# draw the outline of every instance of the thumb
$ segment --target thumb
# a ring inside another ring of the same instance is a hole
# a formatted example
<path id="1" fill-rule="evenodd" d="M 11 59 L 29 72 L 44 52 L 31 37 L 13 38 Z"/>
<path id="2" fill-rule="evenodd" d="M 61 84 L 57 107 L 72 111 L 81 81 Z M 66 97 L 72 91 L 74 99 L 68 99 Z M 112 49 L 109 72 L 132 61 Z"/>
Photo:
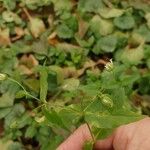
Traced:
<path id="1" fill-rule="evenodd" d="M 70 137 L 57 148 L 57 150 L 82 150 L 83 147 L 85 142 L 91 140 L 92 140 L 92 138 L 89 130 L 87 125 L 85 124 L 81 126 L 70 136 Z"/>

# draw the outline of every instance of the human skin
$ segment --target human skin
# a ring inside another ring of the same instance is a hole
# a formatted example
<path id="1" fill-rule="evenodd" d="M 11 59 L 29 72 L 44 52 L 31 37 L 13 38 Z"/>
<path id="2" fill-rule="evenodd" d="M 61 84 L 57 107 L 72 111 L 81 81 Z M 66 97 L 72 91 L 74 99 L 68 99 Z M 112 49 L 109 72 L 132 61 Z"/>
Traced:
<path id="1" fill-rule="evenodd" d="M 101 140 L 97 141 L 94 145 L 94 150 L 150 150 L 150 118 L 148 117 L 144 119 L 136 122 L 121 126 L 115 130 L 113 134 L 109 137 L 103 140 Z M 82 125 L 65 141 L 56 149 L 59 150 L 82 150 L 83 148 L 83 146 L 86 141 L 90 141 L 92 138 L 89 130 L 87 126 L 88 125 Z"/>

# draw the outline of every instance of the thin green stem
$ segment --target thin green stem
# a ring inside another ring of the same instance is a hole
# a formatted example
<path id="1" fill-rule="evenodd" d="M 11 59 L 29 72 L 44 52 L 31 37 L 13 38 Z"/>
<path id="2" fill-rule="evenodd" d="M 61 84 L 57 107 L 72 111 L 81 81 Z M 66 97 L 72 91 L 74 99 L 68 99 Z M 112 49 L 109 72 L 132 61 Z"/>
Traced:
<path id="1" fill-rule="evenodd" d="M 36 100 L 40 101 L 41 100 L 37 98 L 26 91 L 26 90 L 19 82 L 12 78 L 8 77 L 7 79 L 19 85 L 23 90 L 26 94 L 26 96 L 28 96 Z"/>
<path id="2" fill-rule="evenodd" d="M 88 105 L 87 106 L 83 111 L 86 111 L 95 101 L 95 99 L 97 96 L 98 95 L 94 96 L 91 100 L 92 102 Z"/>
<path id="3" fill-rule="evenodd" d="M 62 92 L 61 88 L 51 99 L 51 100 L 55 101 L 58 96 L 62 93 Z"/>
<path id="4" fill-rule="evenodd" d="M 88 122 L 85 121 L 85 123 L 86 123 L 91 135 L 93 144 L 95 143 L 95 138 L 92 131 L 90 126 Z"/>
<path id="5" fill-rule="evenodd" d="M 51 106 L 52 108 L 55 107 L 53 108 L 57 107 L 58 109 L 58 107 L 65 110 L 65 109 L 68 110 L 69 110 L 79 115 L 83 115 L 82 114 L 81 112 L 76 110 L 72 108 L 70 108 L 68 109 L 63 106 L 57 105 Z"/>
<path id="6" fill-rule="evenodd" d="M 47 103 L 45 103 L 37 107 L 32 110 L 33 112 L 44 106 L 46 106 Z"/>
<path id="7" fill-rule="evenodd" d="M 101 131 L 101 128 L 95 136 L 96 140 Z"/>
<path id="8" fill-rule="evenodd" d="M 93 134 L 90 126 L 88 122 L 86 121 L 85 116 L 85 108 L 82 113 L 83 119 L 87 126 L 90 132 L 92 139 L 93 145 L 95 142 L 95 138 Z M 96 98 L 92 98 L 94 99 Z M 93 101 L 94 101 L 95 100 L 93 100 Z M 93 103 L 93 102 L 92 101 L 92 103 Z M 82 106 L 82 105 L 81 104 L 81 106 Z M 87 108 L 87 107 L 86 106 L 86 108 Z"/>

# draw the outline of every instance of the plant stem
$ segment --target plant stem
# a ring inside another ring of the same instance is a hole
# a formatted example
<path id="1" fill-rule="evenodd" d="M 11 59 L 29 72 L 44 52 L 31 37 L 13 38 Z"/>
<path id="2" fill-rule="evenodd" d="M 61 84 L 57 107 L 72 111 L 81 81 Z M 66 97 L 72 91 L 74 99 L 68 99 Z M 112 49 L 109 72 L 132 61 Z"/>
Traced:
<path id="1" fill-rule="evenodd" d="M 43 104 L 37 107 L 32 110 L 33 112 L 39 109 L 44 106 L 46 106 L 46 103 L 43 103 Z"/>
<path id="2" fill-rule="evenodd" d="M 91 100 L 91 103 L 88 105 L 87 105 L 86 109 L 85 107 L 83 111 L 85 111 L 94 103 L 97 96 L 98 95 L 94 96 Z"/>
<path id="3" fill-rule="evenodd" d="M 93 134 L 90 126 L 88 122 L 85 121 L 90 132 L 92 138 L 92 142 L 95 143 L 95 138 Z"/>
<path id="4" fill-rule="evenodd" d="M 22 8 L 29 20 L 30 22 L 32 19 L 32 17 L 31 16 L 26 8 Z"/>
<path id="5" fill-rule="evenodd" d="M 55 101 L 58 96 L 62 93 L 62 90 L 60 90 L 50 99 L 54 101 Z"/>
<path id="6" fill-rule="evenodd" d="M 26 96 L 28 96 L 38 101 L 40 101 L 40 99 L 39 99 L 27 92 L 25 88 L 17 81 L 16 80 L 9 77 L 7 79 L 19 85 L 23 90 L 26 94 Z"/>

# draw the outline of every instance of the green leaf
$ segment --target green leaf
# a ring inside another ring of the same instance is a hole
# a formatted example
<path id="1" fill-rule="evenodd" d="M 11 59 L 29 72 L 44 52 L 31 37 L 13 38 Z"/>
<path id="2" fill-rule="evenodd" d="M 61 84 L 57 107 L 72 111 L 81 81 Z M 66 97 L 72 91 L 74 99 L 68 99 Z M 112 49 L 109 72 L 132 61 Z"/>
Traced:
<path id="1" fill-rule="evenodd" d="M 115 31 L 114 36 L 116 36 L 118 42 L 117 43 L 117 48 L 119 49 L 124 48 L 127 44 L 129 35 L 127 34 L 129 33 L 124 33 L 119 31 Z"/>
<path id="2" fill-rule="evenodd" d="M 4 7 L 8 9 L 8 10 L 11 9 L 9 10 L 14 10 L 16 6 L 16 0 L 12 1 L 13 0 L 2 0 Z"/>
<path id="3" fill-rule="evenodd" d="M 132 115 L 134 116 L 118 115 L 113 115 L 115 116 L 111 115 L 99 114 L 87 112 L 85 115 L 85 119 L 90 125 L 100 128 L 106 128 L 110 129 L 115 128 L 121 125 L 130 123 L 142 119 L 142 117 L 140 116 L 134 115 L 136 116 Z"/>
<path id="4" fill-rule="evenodd" d="M 22 22 L 21 18 L 16 14 L 10 11 L 4 11 L 2 14 L 3 19 L 8 23 L 13 22 L 15 22 L 17 24 L 21 24 Z"/>
<path id="5" fill-rule="evenodd" d="M 32 79 L 27 79 L 23 81 L 24 85 L 25 85 L 31 90 L 37 93 L 39 93 L 40 88 L 39 81 L 40 80 Z"/>
<path id="6" fill-rule="evenodd" d="M 36 135 L 37 131 L 37 130 L 35 126 L 29 126 L 26 131 L 25 136 L 27 138 L 32 138 Z"/>
<path id="7" fill-rule="evenodd" d="M 139 91 L 144 95 L 150 92 L 149 83 L 150 85 L 150 74 L 148 74 L 146 75 L 139 80 Z"/>
<path id="8" fill-rule="evenodd" d="M 47 98 L 48 84 L 48 73 L 47 68 L 43 67 L 40 67 L 40 100 L 45 103 Z"/>
<path id="9" fill-rule="evenodd" d="M 10 93 L 8 92 L 4 93 L 0 98 L 0 108 L 3 108 L 13 106 L 14 100 L 15 96 L 14 98 L 14 95 L 10 95 Z"/>
<path id="10" fill-rule="evenodd" d="M 13 14 L 14 15 L 12 12 L 6 11 L 2 13 L 2 15 L 3 19 L 7 22 L 13 22 L 14 20 Z"/>
<path id="11" fill-rule="evenodd" d="M 79 0 L 78 7 L 79 11 L 84 12 L 97 12 L 99 9 L 104 7 L 104 4 L 102 0 L 91 0 L 93 1 L 89 0 Z"/>
<path id="12" fill-rule="evenodd" d="M 5 121 L 5 127 L 9 128 L 13 126 L 14 127 L 15 126 L 16 128 L 16 123 L 18 122 L 16 122 L 18 118 L 19 118 L 24 114 L 25 110 L 24 106 L 20 104 L 15 104 L 12 108 L 10 112 L 7 116 L 7 119 Z"/>
<path id="13" fill-rule="evenodd" d="M 23 81 L 24 85 L 26 86 L 31 90 L 37 93 L 39 93 L 40 87 L 39 80 L 33 79 L 27 79 Z"/>
<path id="14" fill-rule="evenodd" d="M 93 150 L 93 142 L 91 141 L 87 141 L 84 145 L 84 146 L 83 150 Z"/>
<path id="15" fill-rule="evenodd" d="M 66 17 L 62 18 L 64 24 L 66 24 L 70 29 L 70 31 L 71 29 L 73 33 L 77 32 L 78 28 L 78 21 L 76 16 L 69 14 L 68 13 L 68 17 L 64 18 Z"/>
<path id="16" fill-rule="evenodd" d="M 120 80 L 122 85 L 125 86 L 127 86 L 133 84 L 137 81 L 138 81 L 139 78 L 140 80 L 140 75 L 137 73 L 130 75 L 124 75 L 120 76 Z"/>
<path id="17" fill-rule="evenodd" d="M 98 82 L 94 82 L 86 85 L 80 85 L 79 90 L 80 90 L 88 96 L 91 96 L 89 97 L 93 96 L 93 97 L 97 95 L 101 86 L 101 82 L 100 81 L 96 81 Z"/>
<path id="18" fill-rule="evenodd" d="M 135 46 L 136 47 L 137 46 L 145 43 L 145 38 L 139 34 L 138 33 L 134 33 L 134 31 L 131 35 L 131 38 L 130 36 L 128 44 L 134 47 Z"/>
<path id="19" fill-rule="evenodd" d="M 62 0 L 64 1 L 60 0 L 51 0 L 54 5 L 54 7 L 56 12 L 60 12 L 61 13 L 63 11 L 67 11 L 71 10 L 73 5 L 72 4 L 70 0 Z"/>
<path id="20" fill-rule="evenodd" d="M 113 23 L 109 20 L 106 20 L 101 18 L 97 15 L 95 15 L 92 19 L 90 23 L 90 27 L 92 31 L 94 34 L 99 36 L 100 35 L 104 36 L 112 33 L 114 29 Z"/>
<path id="21" fill-rule="evenodd" d="M 4 118 L 11 110 L 11 108 L 0 108 L 0 119 Z"/>
<path id="22" fill-rule="evenodd" d="M 18 149 L 23 150 L 24 149 L 21 143 L 17 142 L 14 142 L 9 145 L 7 150 L 20 150 Z"/>
<path id="23" fill-rule="evenodd" d="M 122 14 L 126 11 L 125 10 L 113 8 L 103 8 L 99 10 L 99 13 L 102 17 L 107 19 L 112 18 L 120 17 L 122 15 L 124 15 Z"/>
<path id="24" fill-rule="evenodd" d="M 80 122 L 80 121 L 83 117 L 83 114 L 81 109 L 80 104 L 75 105 L 73 104 L 71 105 L 70 105 L 65 108 L 61 108 L 59 111 L 59 115 L 65 125 L 66 127 L 67 125 L 68 130 L 70 127 L 70 130 L 72 126 Z"/>
<path id="25" fill-rule="evenodd" d="M 106 129 L 108 128 L 103 129 L 94 127 L 92 129 L 93 134 L 94 134 L 96 139 L 99 140 L 108 138 L 112 133 L 113 135 L 114 128 L 112 129 Z"/>
<path id="26" fill-rule="evenodd" d="M 114 25 L 120 29 L 123 30 L 128 30 L 133 28 L 134 26 L 135 28 L 135 22 L 134 18 L 130 15 L 123 15 L 119 17 L 116 17 L 114 20 Z"/>
<path id="27" fill-rule="evenodd" d="M 125 48 L 125 49 L 122 53 L 121 57 L 120 57 L 122 62 L 131 64 L 135 64 L 135 65 L 140 63 L 140 62 L 144 57 L 144 55 L 143 44 L 140 45 L 136 48 L 128 48 L 130 47 Z"/>
<path id="28" fill-rule="evenodd" d="M 79 86 L 80 82 L 78 79 L 71 78 L 69 79 L 64 80 L 64 83 L 62 85 L 62 89 L 66 91 L 72 91 L 76 90 Z"/>
<path id="29" fill-rule="evenodd" d="M 82 47 L 86 47 L 87 48 L 92 46 L 94 42 L 94 37 L 92 36 L 86 41 L 87 40 L 80 39 L 80 37 L 79 36 L 75 36 L 75 38 L 78 44 Z"/>
<path id="30" fill-rule="evenodd" d="M 31 124 L 32 119 L 30 118 L 29 114 L 26 113 L 20 114 L 20 116 L 16 115 L 18 114 L 13 114 L 15 115 L 10 117 L 12 117 L 9 123 L 10 123 L 9 126 L 11 129 L 20 129 L 30 124 Z"/>
<path id="31" fill-rule="evenodd" d="M 29 28 L 32 34 L 35 38 L 38 38 L 45 30 L 45 25 L 43 21 L 41 19 L 37 18 L 30 18 L 30 21 L 28 25 L 29 25 Z"/>
<path id="32" fill-rule="evenodd" d="M 44 6 L 42 7 L 47 6 L 51 4 L 51 0 L 23 0 L 23 2 L 22 3 L 26 5 L 29 9 L 34 10 L 39 8 L 37 7 L 41 7 Z"/>
<path id="33" fill-rule="evenodd" d="M 62 24 L 58 26 L 57 29 L 57 33 L 59 37 L 64 39 L 68 39 L 73 37 L 73 32 L 66 24 Z"/>
<path id="34" fill-rule="evenodd" d="M 150 42 L 150 29 L 147 29 L 149 28 L 145 25 L 141 25 L 137 30 L 134 31 L 136 32 L 142 36 L 145 40 L 146 42 Z"/>
<path id="35" fill-rule="evenodd" d="M 62 84 L 64 80 L 63 69 L 61 67 L 52 65 L 48 67 L 50 71 L 51 72 L 55 72 L 57 77 L 57 83 L 58 85 Z"/>
<path id="36" fill-rule="evenodd" d="M 134 1 L 133 0 L 129 0 L 129 2 L 130 6 L 138 10 L 143 10 L 141 11 L 147 12 L 148 11 L 149 13 L 150 8 L 149 7 L 149 3 L 148 2 L 150 1 L 145 1 L 143 2 L 142 0 L 138 0 Z"/>
<path id="37" fill-rule="evenodd" d="M 52 72 L 48 73 L 48 91 L 52 92 L 56 92 L 58 90 L 59 82 L 57 80 L 57 73 L 55 72 Z"/>
<path id="38" fill-rule="evenodd" d="M 43 111 L 43 113 L 51 125 L 56 127 L 60 127 L 60 128 L 68 130 L 66 126 L 63 122 L 62 119 L 56 111 L 52 109 L 50 110 L 49 110 L 46 108 L 44 108 Z"/>
<path id="39" fill-rule="evenodd" d="M 115 36 L 109 35 L 107 36 L 106 36 L 102 38 L 99 39 L 101 40 L 98 40 L 95 46 L 92 51 L 96 54 L 98 54 L 104 52 L 112 52 L 116 49 L 117 43 L 117 38 Z"/>
<path id="40" fill-rule="evenodd" d="M 113 108 L 114 111 L 121 108 L 122 109 L 124 107 L 125 103 L 128 99 L 126 95 L 125 90 L 124 88 L 118 88 L 120 89 L 116 89 L 112 90 L 111 96 L 113 100 L 113 105 L 114 103 Z"/>
<path id="41" fill-rule="evenodd" d="M 63 138 L 62 137 L 58 135 L 59 136 L 55 136 L 53 140 L 52 139 L 46 150 L 52 150 L 57 149 L 58 145 L 62 142 Z M 44 148 L 43 150 L 45 150 Z"/>
<path id="42" fill-rule="evenodd" d="M 13 144 L 12 143 L 12 141 L 8 140 L 10 141 L 7 141 L 3 139 L 0 140 L 0 145 L 1 149 L 6 150 L 8 150 L 9 145 Z"/>
<path id="43" fill-rule="evenodd" d="M 145 17 L 147 21 L 147 25 L 149 28 L 150 30 L 150 13 L 147 13 L 145 16 Z"/>

